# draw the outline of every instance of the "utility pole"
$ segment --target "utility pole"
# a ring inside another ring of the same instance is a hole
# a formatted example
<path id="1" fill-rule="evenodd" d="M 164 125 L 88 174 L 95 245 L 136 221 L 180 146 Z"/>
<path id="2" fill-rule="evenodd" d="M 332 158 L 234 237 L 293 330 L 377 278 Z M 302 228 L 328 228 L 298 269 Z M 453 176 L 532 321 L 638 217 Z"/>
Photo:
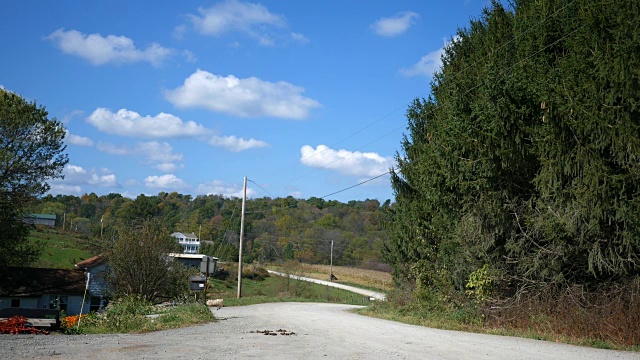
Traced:
<path id="1" fill-rule="evenodd" d="M 63 231 L 65 230 L 66 216 L 66 212 L 64 212 L 63 215 Z"/>
<path id="2" fill-rule="evenodd" d="M 244 227 L 245 211 L 246 195 L 247 181 L 247 177 L 244 177 L 243 193 L 242 206 L 240 231 L 239 250 L 238 273 L 238 281 L 237 298 L 241 298 L 242 294 L 242 266 L 243 244 Z"/>
<path id="3" fill-rule="evenodd" d="M 330 266 L 330 281 L 333 281 L 332 265 L 333 255 L 333 248 L 334 242 L 332 239 L 331 244 L 331 249 Z"/>

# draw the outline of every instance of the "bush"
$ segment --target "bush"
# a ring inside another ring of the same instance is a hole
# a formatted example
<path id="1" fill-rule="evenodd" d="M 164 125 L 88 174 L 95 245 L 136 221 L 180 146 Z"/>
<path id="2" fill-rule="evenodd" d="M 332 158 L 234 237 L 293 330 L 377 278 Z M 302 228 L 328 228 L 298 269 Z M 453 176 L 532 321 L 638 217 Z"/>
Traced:
<path id="1" fill-rule="evenodd" d="M 242 275 L 243 278 L 245 278 L 253 280 L 261 281 L 270 276 L 270 275 L 267 270 L 262 267 L 257 266 L 252 264 L 247 266 L 243 268 Z"/>

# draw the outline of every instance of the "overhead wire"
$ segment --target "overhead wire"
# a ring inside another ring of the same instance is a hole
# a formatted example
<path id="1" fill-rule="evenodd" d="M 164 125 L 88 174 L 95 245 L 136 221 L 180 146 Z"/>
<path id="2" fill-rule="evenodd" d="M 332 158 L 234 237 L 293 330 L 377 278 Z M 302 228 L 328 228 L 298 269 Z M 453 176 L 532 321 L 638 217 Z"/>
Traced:
<path id="1" fill-rule="evenodd" d="M 264 191 L 266 193 L 272 197 L 273 198 L 275 197 L 268 191 L 261 186 L 257 183 L 254 181 L 250 179 L 246 179 L 250 182 L 254 184 Z"/>

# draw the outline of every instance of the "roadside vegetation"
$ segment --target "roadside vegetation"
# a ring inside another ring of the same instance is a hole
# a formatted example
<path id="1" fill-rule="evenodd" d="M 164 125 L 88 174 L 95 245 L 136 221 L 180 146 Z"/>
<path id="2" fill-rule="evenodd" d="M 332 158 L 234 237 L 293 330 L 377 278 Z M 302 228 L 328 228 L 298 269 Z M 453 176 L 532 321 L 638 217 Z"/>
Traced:
<path id="1" fill-rule="evenodd" d="M 103 313 L 93 312 L 87 315 L 65 317 L 61 319 L 63 331 L 68 334 L 95 334 L 118 333 L 141 333 L 190 326 L 214 321 L 214 317 L 209 308 L 202 304 L 190 302 L 174 305 L 170 303 L 155 305 L 138 297 L 133 296 L 118 299 L 112 302 Z"/>

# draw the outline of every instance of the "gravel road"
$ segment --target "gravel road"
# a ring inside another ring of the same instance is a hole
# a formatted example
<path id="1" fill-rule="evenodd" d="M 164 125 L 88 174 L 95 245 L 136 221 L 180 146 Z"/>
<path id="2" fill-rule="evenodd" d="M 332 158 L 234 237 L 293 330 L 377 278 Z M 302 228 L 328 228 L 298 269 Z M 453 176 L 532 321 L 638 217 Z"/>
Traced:
<path id="1" fill-rule="evenodd" d="M 606 359 L 640 359 L 639 353 L 601 350 L 533 340 L 450 331 L 431 329 L 361 316 L 345 311 L 357 307 L 349 305 L 306 303 L 273 303 L 239 307 L 232 307 L 213 310 L 219 321 L 205 325 L 138 335 L 78 335 L 74 336 L 54 335 L 0 335 L 0 359 L 248 359 L 432 359 L 552 359 L 575 360 Z M 278 335 L 263 335 L 264 330 L 274 331 Z M 277 330 L 286 330 L 289 335 L 278 334 Z"/>

